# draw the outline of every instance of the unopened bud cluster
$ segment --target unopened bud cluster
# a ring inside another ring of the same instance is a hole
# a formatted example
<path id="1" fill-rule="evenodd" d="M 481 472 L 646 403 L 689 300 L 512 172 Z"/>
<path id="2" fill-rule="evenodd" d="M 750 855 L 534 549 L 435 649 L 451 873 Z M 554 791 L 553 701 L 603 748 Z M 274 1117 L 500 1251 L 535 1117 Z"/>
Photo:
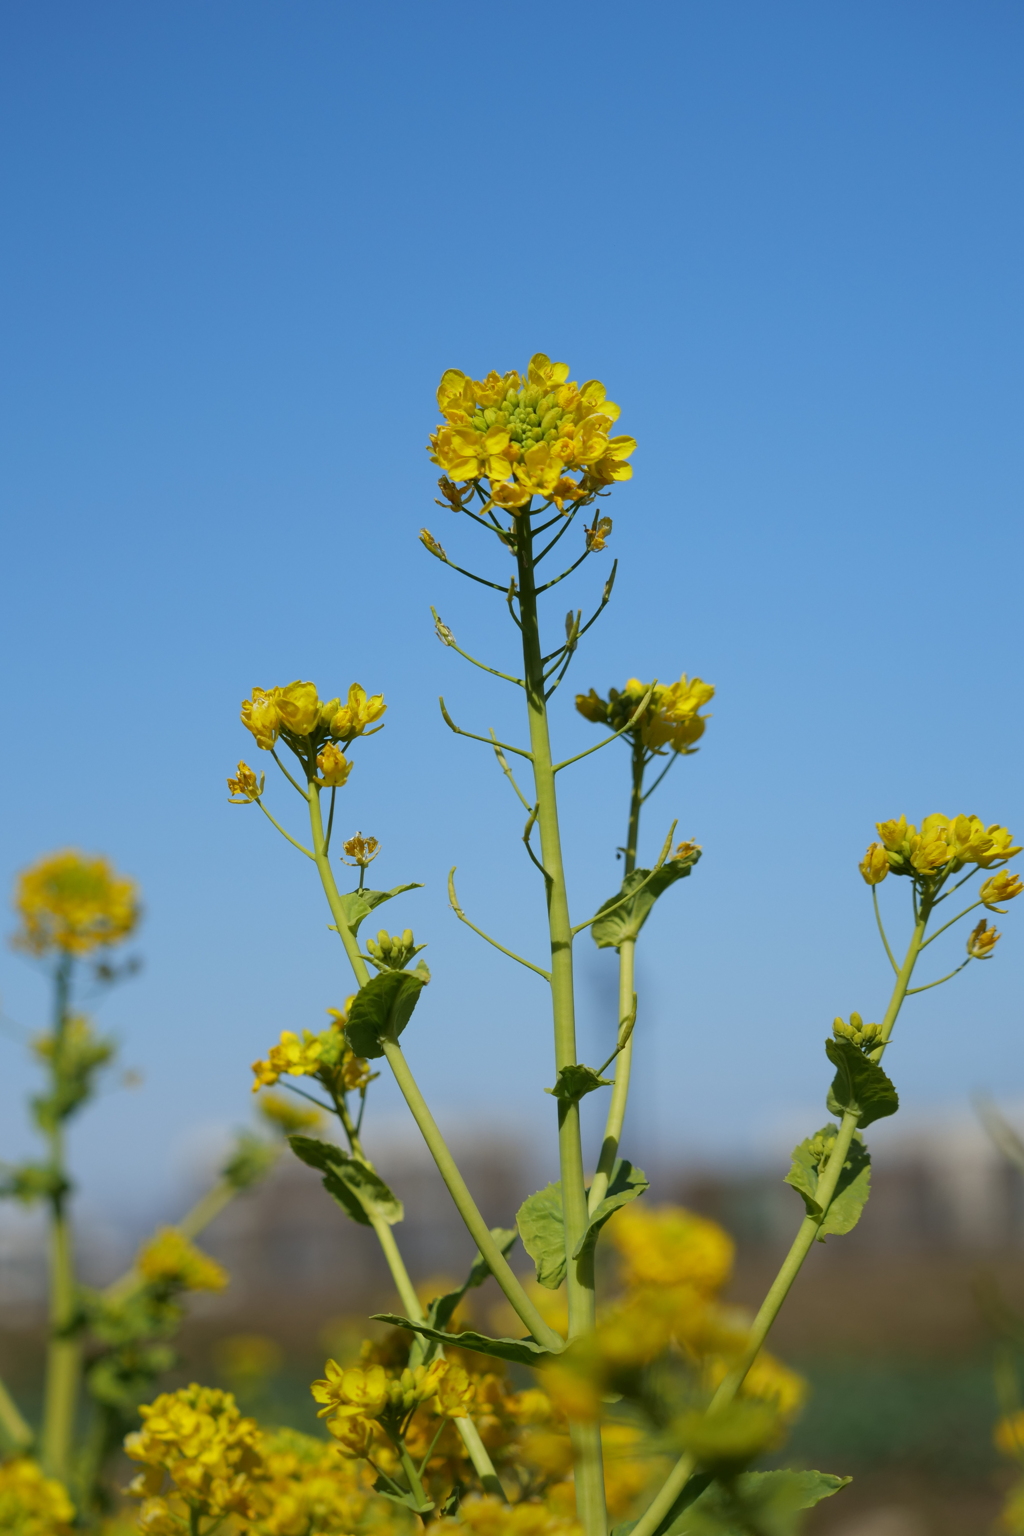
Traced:
<path id="1" fill-rule="evenodd" d="M 882 1026 L 876 1023 L 865 1024 L 858 1012 L 852 1012 L 848 1023 L 838 1016 L 833 1023 L 833 1034 L 837 1040 L 847 1040 L 867 1055 L 882 1044 Z"/>
<path id="2" fill-rule="evenodd" d="M 367 958 L 381 972 L 388 970 L 403 970 L 408 964 L 425 946 L 415 944 L 412 930 L 407 928 L 400 936 L 389 935 L 386 930 L 381 929 L 376 940 L 371 939 L 367 941 Z"/>

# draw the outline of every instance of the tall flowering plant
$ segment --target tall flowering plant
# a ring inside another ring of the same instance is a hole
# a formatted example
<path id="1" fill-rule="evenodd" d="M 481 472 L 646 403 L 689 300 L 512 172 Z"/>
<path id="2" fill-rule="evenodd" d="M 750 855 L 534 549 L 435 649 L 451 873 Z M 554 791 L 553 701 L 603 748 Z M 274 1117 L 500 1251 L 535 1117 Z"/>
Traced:
<path id="1" fill-rule="evenodd" d="M 490 753 L 525 812 L 523 840 L 548 924 L 549 953 L 534 959 L 519 955 L 471 921 L 448 880 L 454 916 L 538 980 L 553 1027 L 549 1087 L 558 1128 L 559 1178 L 521 1206 L 513 1229 L 489 1229 L 419 1087 L 402 1043 L 430 974 L 410 928 L 362 939 L 370 914 L 416 887 L 370 888 L 366 872 L 382 850 L 360 831 L 333 846 L 337 790 L 347 788 L 360 745 L 384 726 L 385 699 L 358 686 L 324 702 L 311 681 L 251 692 L 241 721 L 303 803 L 309 831 L 291 832 L 265 804 L 265 776 L 242 762 L 228 784 L 235 803 L 254 803 L 316 870 L 356 988 L 323 1032 L 286 1033 L 254 1067 L 257 1089 L 281 1082 L 337 1118 L 340 1141 L 293 1134 L 291 1145 L 349 1217 L 375 1230 L 403 1310 L 376 1315 L 396 1331 L 354 1365 L 329 1364 L 312 1390 L 342 1456 L 370 1468 L 375 1492 L 400 1517 L 499 1531 L 544 1530 L 575 1519 L 587 1536 L 605 1536 L 611 1520 L 634 1516 L 621 1533 L 792 1531 L 801 1511 L 841 1488 L 844 1478 L 813 1472 L 751 1472 L 750 1465 L 777 1445 L 801 1397 L 800 1381 L 763 1351 L 768 1332 L 813 1244 L 850 1231 L 869 1197 L 870 1156 L 863 1132 L 899 1106 L 882 1061 L 904 1001 L 992 954 L 998 935 L 984 915 L 967 938 L 965 958 L 947 975 L 912 986 L 923 952 L 977 907 L 991 914 L 1022 889 L 1004 866 L 1018 850 L 1006 829 L 966 815 L 882 822 L 862 864 L 894 986 L 880 1023 L 837 1018 L 824 1047 L 832 1075 L 826 1124 L 797 1146 L 787 1177 L 805 1208 L 793 1243 L 755 1318 L 744 1321 L 716 1299 L 728 1273 L 728 1239 L 686 1212 L 645 1211 L 646 1177 L 622 1152 L 635 1030 L 644 1026 L 635 983 L 634 953 L 654 904 L 696 868 L 702 850 L 669 830 L 655 860 L 639 862 L 641 809 L 678 760 L 697 749 L 714 689 L 697 677 L 577 695 L 576 710 L 606 733 L 585 751 L 558 760 L 552 744 L 550 709 L 583 639 L 612 598 L 614 564 L 591 614 L 572 608 L 552 638 L 543 619 L 548 594 L 605 550 L 613 530 L 603 502 L 630 475 L 634 439 L 614 432 L 619 412 L 599 381 L 571 382 L 567 365 L 536 354 L 525 373 L 491 373 L 481 381 L 448 369 L 437 392 L 442 420 L 429 442 L 444 507 L 469 524 L 495 558 L 486 575 L 455 562 L 427 528 L 419 539 L 444 567 L 492 590 L 507 610 L 522 662 L 508 672 L 469 655 L 434 610 L 440 642 L 520 694 L 527 735 L 517 743 L 462 728 L 440 703 L 447 728 Z M 463 1287 L 422 1299 L 408 1276 L 395 1233 L 404 1211 L 367 1156 L 361 1137 L 369 1085 L 379 1069 L 391 1071 L 479 1254 Z M 583 758 L 620 742 L 629 756 L 622 882 L 589 916 L 570 912 L 559 820 L 563 775 Z M 581 940 L 617 951 L 620 1001 L 614 1052 L 597 1067 L 578 1060 L 574 953 Z M 493 1275 L 518 1326 L 499 1336 L 455 1324 L 468 1291 Z M 884 927 L 878 887 L 892 875 L 910 895 L 910 936 L 900 959 Z M 609 1094 L 597 1168 L 588 1178 L 580 1134 L 580 1102 L 588 1093 Z M 608 1240 L 622 1257 L 617 1284 L 599 1304 L 597 1254 Z M 980 871 L 984 877 L 974 900 L 947 919 L 945 904 Z M 535 1266 L 528 1282 L 508 1260 L 518 1238 Z M 510 1391 L 507 1368 L 536 1372 L 536 1389 Z M 179 1488 L 176 1519 L 208 1529 Z M 359 873 L 351 890 L 338 879 L 345 864 Z M 569 548 L 566 566 L 549 574 L 554 557 Z"/>

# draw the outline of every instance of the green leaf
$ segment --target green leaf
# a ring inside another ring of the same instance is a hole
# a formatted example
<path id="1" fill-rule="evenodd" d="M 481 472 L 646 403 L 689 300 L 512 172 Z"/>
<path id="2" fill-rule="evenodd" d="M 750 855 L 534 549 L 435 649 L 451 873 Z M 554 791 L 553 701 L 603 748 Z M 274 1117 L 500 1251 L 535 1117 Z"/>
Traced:
<path id="1" fill-rule="evenodd" d="M 351 1004 L 344 1034 L 358 1057 L 378 1058 L 384 1055 L 382 1040 L 396 1041 L 404 1029 L 418 1001 L 421 990 L 431 977 L 424 963 L 420 963 L 413 971 L 387 971 L 370 979 L 355 996 Z"/>
<path id="2" fill-rule="evenodd" d="M 491 1338 L 472 1331 L 466 1331 L 455 1334 L 394 1314 L 373 1314 L 373 1320 L 381 1321 L 394 1327 L 406 1329 L 442 1344 L 470 1350 L 508 1361 L 535 1367 L 558 1357 L 556 1353 L 535 1342 L 530 1336 L 518 1340 L 507 1337 Z"/>
<path id="3" fill-rule="evenodd" d="M 543 1091 L 561 1100 L 568 1102 L 576 1102 L 584 1096 L 602 1086 L 613 1086 L 613 1081 L 600 1076 L 598 1072 L 582 1064 L 573 1064 L 560 1069 L 555 1087 Z"/>
<path id="4" fill-rule="evenodd" d="M 895 1114 L 900 1104 L 895 1088 L 883 1070 L 850 1041 L 830 1038 L 825 1041 L 826 1054 L 838 1070 L 828 1093 L 827 1106 L 831 1113 L 841 1115 L 849 1110 L 859 1112 L 859 1127 L 865 1128 L 874 1121 Z"/>
<path id="5" fill-rule="evenodd" d="M 615 1211 L 635 1199 L 649 1188 L 649 1182 L 642 1170 L 635 1168 L 627 1159 L 616 1159 L 605 1196 L 595 1209 L 586 1230 L 573 1255 L 575 1260 L 596 1243 L 600 1230 Z"/>
<path id="6" fill-rule="evenodd" d="M 607 916 L 596 920 L 590 929 L 597 947 L 618 947 L 625 939 L 637 937 L 658 898 L 667 889 L 679 880 L 688 876 L 700 857 L 700 849 L 695 849 L 687 858 L 667 860 L 653 875 L 650 870 L 636 869 L 624 880 L 619 892 L 601 905 L 599 912 L 614 908 Z M 630 900 L 622 900 L 634 892 Z"/>
<path id="7" fill-rule="evenodd" d="M 682 1519 L 672 1527 L 675 1536 L 749 1536 L 752 1531 L 761 1536 L 794 1536 L 800 1527 L 800 1513 L 816 1505 L 848 1484 L 851 1479 L 810 1471 L 745 1472 L 733 1479 L 714 1482 L 694 1501 Z"/>
<path id="8" fill-rule="evenodd" d="M 521 1206 L 516 1217 L 518 1230 L 524 1246 L 535 1263 L 538 1282 L 549 1289 L 557 1290 L 565 1279 L 566 1267 L 565 1234 L 560 1183 L 552 1183 L 529 1197 Z"/>
<path id="9" fill-rule="evenodd" d="M 870 1193 L 870 1155 L 858 1132 L 852 1143 L 835 1191 L 817 1235 L 819 1242 L 829 1235 L 844 1235 L 857 1224 Z M 823 1143 L 834 1143 L 837 1129 L 831 1124 L 822 1128 L 815 1136 L 800 1143 L 793 1151 L 791 1169 L 784 1179 L 802 1196 L 809 1216 L 821 1216 L 821 1206 L 817 1198 L 819 1179 L 819 1162 Z"/>
<path id="10" fill-rule="evenodd" d="M 487 1260 L 478 1252 L 472 1264 L 466 1281 L 457 1289 L 435 1298 L 428 1304 L 426 1321 L 429 1326 L 437 1330 L 446 1329 L 459 1303 L 469 1289 L 479 1287 L 491 1273 Z M 428 1340 L 418 1336 L 410 1352 L 409 1365 L 412 1369 L 419 1364 L 429 1364 L 437 1350 Z M 503 1256 L 507 1255 L 517 1239 L 518 1234 L 515 1230 L 495 1228 L 490 1231 Z"/>
<path id="11" fill-rule="evenodd" d="M 341 903 L 346 922 L 353 933 L 357 932 L 360 924 L 375 908 L 387 901 L 405 892 L 424 887 L 420 881 L 396 887 L 388 891 L 358 890 L 341 895 Z"/>
<path id="12" fill-rule="evenodd" d="M 381 1218 L 391 1226 L 403 1220 L 404 1212 L 402 1204 L 375 1171 L 334 1144 L 299 1135 L 292 1135 L 288 1139 L 293 1151 L 305 1163 L 323 1173 L 323 1186 L 354 1221 L 371 1226 L 371 1216 Z"/>

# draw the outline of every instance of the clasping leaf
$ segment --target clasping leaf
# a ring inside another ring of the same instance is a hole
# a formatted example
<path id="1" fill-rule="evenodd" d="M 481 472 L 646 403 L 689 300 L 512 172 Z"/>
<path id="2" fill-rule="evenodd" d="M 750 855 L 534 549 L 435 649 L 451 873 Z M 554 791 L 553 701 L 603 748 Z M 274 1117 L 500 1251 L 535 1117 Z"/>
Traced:
<path id="1" fill-rule="evenodd" d="M 301 1161 L 323 1173 L 323 1186 L 354 1221 L 364 1225 L 371 1225 L 371 1217 L 375 1216 L 390 1225 L 400 1222 L 405 1215 L 402 1204 L 375 1171 L 362 1161 L 348 1154 L 335 1144 L 299 1135 L 292 1135 L 288 1139 L 292 1149 Z"/>
<path id="2" fill-rule="evenodd" d="M 378 1058 L 384 1055 L 383 1041 L 396 1041 L 404 1029 L 418 1001 L 422 988 L 430 979 L 430 972 L 422 961 L 411 971 L 386 971 L 370 979 L 355 996 L 351 1004 L 345 1032 L 349 1045 L 359 1057 Z"/>
<path id="3" fill-rule="evenodd" d="M 849 1040 L 828 1038 L 825 1043 L 826 1053 L 837 1070 L 826 1101 L 829 1111 L 840 1116 L 849 1110 L 858 1113 L 860 1127 L 865 1128 L 875 1120 L 892 1115 L 898 1110 L 899 1102 L 895 1088 L 881 1068 Z"/>
<path id="4" fill-rule="evenodd" d="M 376 907 L 405 892 L 423 887 L 421 881 L 399 886 L 388 891 L 377 891 L 365 889 L 355 891 L 341 895 L 341 903 L 346 922 L 353 933 L 357 933 L 360 924 Z"/>
<path id="5" fill-rule="evenodd" d="M 625 939 L 634 939 L 638 936 L 658 897 L 675 882 L 688 876 L 700 857 L 701 849 L 695 848 L 686 857 L 668 860 L 657 870 L 636 869 L 626 877 L 619 892 L 602 904 L 598 911 L 614 908 L 606 917 L 598 918 L 592 925 L 592 935 L 598 947 L 619 947 Z M 630 900 L 623 901 L 623 897 L 635 892 Z"/>
<path id="6" fill-rule="evenodd" d="M 844 1235 L 857 1224 L 870 1193 L 870 1155 L 859 1134 L 855 1134 L 831 1201 L 819 1225 L 817 1240 L 823 1242 L 828 1235 Z M 812 1137 L 800 1143 L 793 1151 L 791 1168 L 785 1179 L 802 1197 L 808 1214 L 816 1218 L 822 1217 L 822 1208 L 817 1198 L 821 1164 L 836 1139 L 836 1128 L 830 1123 Z"/>

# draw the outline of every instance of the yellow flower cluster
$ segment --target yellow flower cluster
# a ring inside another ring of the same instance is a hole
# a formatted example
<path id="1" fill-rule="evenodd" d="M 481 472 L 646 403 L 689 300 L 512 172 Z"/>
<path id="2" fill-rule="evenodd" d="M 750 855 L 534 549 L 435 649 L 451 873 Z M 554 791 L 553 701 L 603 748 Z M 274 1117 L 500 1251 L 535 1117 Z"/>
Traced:
<path id="1" fill-rule="evenodd" d="M 309 1076 L 318 1078 L 327 1084 L 343 1091 L 359 1090 L 366 1086 L 371 1076 L 367 1062 L 351 1051 L 343 1032 L 347 1019 L 348 1003 L 344 1010 L 328 1009 L 333 1021 L 329 1028 L 319 1034 L 304 1029 L 302 1038 L 290 1031 L 282 1031 L 278 1045 L 271 1046 L 266 1060 L 258 1060 L 251 1064 L 255 1079 L 252 1092 L 258 1092 L 261 1088 L 275 1085 L 282 1076 Z"/>
<path id="2" fill-rule="evenodd" d="M 1003 864 L 1021 850 L 1008 830 L 996 824 L 986 827 L 978 817 L 961 815 L 951 818 L 936 813 L 925 818 L 919 829 L 904 817 L 876 824 L 881 842 L 871 844 L 859 868 L 868 885 L 877 885 L 891 872 L 913 878 L 919 882 L 936 880 L 972 864 L 984 869 Z M 1014 877 L 1004 876 L 998 888 L 1000 900 L 1018 894 L 1021 888 L 1019 881 L 1013 890 Z"/>
<path id="3" fill-rule="evenodd" d="M 267 690 L 254 688 L 250 699 L 243 700 L 240 717 L 261 750 L 270 750 L 281 735 L 287 741 L 304 745 L 309 741 L 326 744 L 318 762 L 323 774 L 334 774 L 334 783 L 343 783 L 349 770 L 338 765 L 341 755 L 334 743 L 348 743 L 367 732 L 386 711 L 383 695 L 368 696 L 359 684 L 351 684 L 344 706 L 338 696 L 324 703 L 319 699 L 315 685 L 310 682 L 296 681 L 288 685 Z"/>
<path id="4" fill-rule="evenodd" d="M 678 753 L 687 754 L 696 750 L 694 743 L 703 735 L 708 717 L 698 712 L 714 696 L 715 688 L 698 678 L 688 679 L 684 673 L 679 681 L 670 685 L 654 685 L 650 700 L 627 734 L 639 740 L 648 751 L 660 753 L 667 747 Z M 607 726 L 612 731 L 624 730 L 653 686 L 633 678 L 628 681 L 622 691 L 611 689 L 607 700 L 602 699 L 593 688 L 587 695 L 576 695 L 576 708 L 587 720 Z"/>
<path id="5" fill-rule="evenodd" d="M 75 1511 L 64 1485 L 55 1479 L 46 1477 L 38 1463 L 27 1457 L 18 1457 L 0 1464 L 0 1530 L 12 1536 L 71 1536 Z"/>
<path id="6" fill-rule="evenodd" d="M 147 1283 L 170 1285 L 189 1291 L 221 1291 L 228 1285 L 228 1274 L 221 1265 L 200 1250 L 176 1228 L 164 1227 L 143 1245 L 135 1261 L 135 1267 Z"/>
<path id="7" fill-rule="evenodd" d="M 178 1529 L 182 1508 L 198 1517 L 222 1518 L 232 1513 L 245 1517 L 252 1512 L 252 1478 L 261 1470 L 260 1431 L 254 1419 L 242 1417 L 231 1394 L 194 1385 L 177 1392 L 162 1394 L 151 1404 L 140 1407 L 143 1429 L 126 1436 L 125 1449 L 129 1457 L 141 1463 L 144 1469 L 132 1482 L 128 1491 L 144 1500 L 140 1514 L 140 1527 L 156 1536 Z"/>
<path id="8" fill-rule="evenodd" d="M 277 1130 L 286 1135 L 290 1135 L 315 1128 L 321 1124 L 323 1118 L 321 1112 L 313 1106 L 302 1106 L 283 1095 L 266 1092 L 262 1095 L 257 1107 L 266 1120 Z"/>
<path id="9" fill-rule="evenodd" d="M 88 856 L 73 850 L 64 850 L 47 856 L 19 875 L 14 903 L 23 925 L 12 942 L 37 956 L 55 949 L 76 957 L 100 947 L 118 944 L 130 935 L 138 922 L 140 910 L 137 886 L 131 879 L 118 874 L 104 857 Z"/>
<path id="10" fill-rule="evenodd" d="M 579 1536 L 582 1527 L 570 1516 L 553 1510 L 547 1504 L 532 1500 L 509 1505 L 492 1496 L 465 1499 L 460 1506 L 457 1518 L 445 1518 L 432 1525 L 431 1532 L 441 1536 L 464 1536 L 467 1530 L 474 1536 Z"/>
<path id="11" fill-rule="evenodd" d="M 516 372 L 488 374 L 484 380 L 474 380 L 455 368 L 445 371 L 436 395 L 443 420 L 430 440 L 431 458 L 451 479 L 441 489 L 454 507 L 462 505 L 462 495 L 452 482 L 486 483 L 491 502 L 517 515 L 535 494 L 563 509 L 565 503 L 588 501 L 605 486 L 631 478 L 632 467 L 626 462 L 637 446 L 633 437 L 608 435 L 620 412 L 597 379 L 579 385 L 568 380 L 569 366 L 535 353 L 525 378 Z"/>
<path id="12" fill-rule="evenodd" d="M 381 1536 L 397 1536 L 402 1524 L 394 1518 L 394 1509 L 372 1493 L 373 1472 L 341 1456 L 323 1441 L 290 1429 L 260 1431 L 252 1419 L 242 1419 L 231 1395 L 193 1386 L 176 1393 L 166 1394 L 141 1411 L 146 1425 L 140 1434 L 128 1437 L 127 1453 L 146 1467 L 129 1490 L 143 1500 L 137 1527 L 151 1536 L 188 1536 L 204 1517 L 219 1521 L 235 1516 L 228 1529 L 254 1536 L 342 1536 L 370 1525 Z"/>
<path id="13" fill-rule="evenodd" d="M 312 1397 L 324 1406 L 318 1411 L 330 1432 L 350 1454 L 363 1455 L 372 1441 L 374 1424 L 380 1421 L 396 1440 L 420 1405 L 430 1402 L 434 1415 L 442 1420 L 466 1417 L 477 1391 L 466 1370 L 440 1358 L 428 1366 L 406 1367 L 399 1372 L 388 1372 L 382 1364 L 344 1369 L 332 1359 L 325 1364 L 325 1377 L 311 1384 Z"/>

